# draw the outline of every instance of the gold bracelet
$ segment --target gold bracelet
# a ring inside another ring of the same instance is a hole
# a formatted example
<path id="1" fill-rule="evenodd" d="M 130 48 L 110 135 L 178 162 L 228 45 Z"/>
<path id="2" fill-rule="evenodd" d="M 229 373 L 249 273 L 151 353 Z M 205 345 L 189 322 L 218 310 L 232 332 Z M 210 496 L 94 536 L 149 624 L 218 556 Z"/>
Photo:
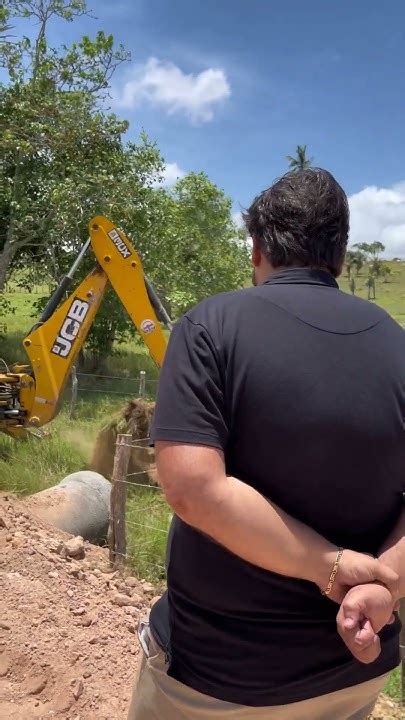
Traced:
<path id="1" fill-rule="evenodd" d="M 329 579 L 328 585 L 324 591 L 322 591 L 322 595 L 327 596 L 331 593 L 338 571 L 340 562 L 343 555 L 344 549 L 339 547 L 337 554 Z"/>

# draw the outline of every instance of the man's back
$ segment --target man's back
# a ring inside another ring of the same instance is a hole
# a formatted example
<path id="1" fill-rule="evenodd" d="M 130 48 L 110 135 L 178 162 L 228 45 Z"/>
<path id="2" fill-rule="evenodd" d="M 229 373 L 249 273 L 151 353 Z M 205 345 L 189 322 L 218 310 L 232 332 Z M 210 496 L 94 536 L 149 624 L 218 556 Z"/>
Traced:
<path id="1" fill-rule="evenodd" d="M 400 514 L 405 462 L 405 334 L 381 309 L 340 292 L 330 273 L 295 267 L 274 274 L 268 282 L 256 288 L 210 299 L 185 316 L 177 330 L 200 357 L 182 355 L 181 377 L 189 379 L 170 398 L 170 427 L 165 426 L 165 394 L 160 395 L 154 433 L 162 440 L 173 439 L 173 427 L 178 441 L 204 443 L 224 448 L 227 472 L 246 483 L 339 546 L 375 554 Z M 381 658 L 371 668 L 355 663 L 335 632 L 336 607 L 310 583 L 270 573 L 242 560 L 176 518 L 172 530 L 168 575 L 172 661 L 169 674 L 200 692 L 244 705 L 274 705 L 324 694 L 381 674 L 391 667 L 398 648 L 392 639 L 398 628 L 384 630 L 385 642 Z M 196 415 L 188 393 L 209 394 L 211 402 Z M 164 613 L 167 598 L 152 616 L 152 628 Z M 178 360 L 169 354 L 167 373 Z M 217 441 L 206 429 L 215 426 Z M 184 415 L 184 406 L 190 406 L 190 418 Z M 176 424 L 177 403 L 181 420 Z"/>

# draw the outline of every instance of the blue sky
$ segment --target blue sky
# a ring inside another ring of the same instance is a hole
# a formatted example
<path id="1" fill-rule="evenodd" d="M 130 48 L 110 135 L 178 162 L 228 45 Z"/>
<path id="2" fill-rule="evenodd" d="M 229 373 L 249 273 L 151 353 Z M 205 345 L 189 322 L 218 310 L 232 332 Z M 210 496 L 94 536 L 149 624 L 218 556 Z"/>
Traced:
<path id="1" fill-rule="evenodd" d="M 97 20 L 83 18 L 62 28 L 65 43 L 85 32 L 92 34 L 100 27 L 110 32 L 132 52 L 132 61 L 121 68 L 114 77 L 113 104 L 115 112 L 131 121 L 129 136 L 135 139 L 142 127 L 156 140 L 168 164 L 167 177 L 168 183 L 177 173 L 203 170 L 233 198 L 235 211 L 245 206 L 287 168 L 286 154 L 292 154 L 297 144 L 306 144 L 317 165 L 331 169 L 351 197 L 353 241 L 382 239 L 391 254 L 405 256 L 405 2 L 399 0 L 292 0 L 285 2 L 270 0 L 98 0 L 92 4 Z M 53 40 L 62 40 L 61 28 L 56 27 Z"/>

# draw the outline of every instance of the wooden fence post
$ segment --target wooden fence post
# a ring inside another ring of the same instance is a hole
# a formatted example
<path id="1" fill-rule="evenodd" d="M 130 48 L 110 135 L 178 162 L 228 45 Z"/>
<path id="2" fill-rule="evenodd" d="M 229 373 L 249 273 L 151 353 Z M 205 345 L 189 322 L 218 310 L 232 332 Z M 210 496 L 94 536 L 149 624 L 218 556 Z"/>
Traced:
<path id="1" fill-rule="evenodd" d="M 75 415 L 77 401 L 78 389 L 78 381 L 76 371 L 76 366 L 74 365 L 71 370 L 71 382 L 72 380 L 71 393 L 70 410 L 69 414 L 71 420 L 76 416 Z"/>
<path id="2" fill-rule="evenodd" d="M 121 567 L 125 564 L 126 548 L 126 536 L 125 517 L 127 488 L 126 479 L 131 449 L 132 436 L 129 434 L 117 434 L 116 447 L 114 460 L 113 475 L 110 502 L 109 554 L 110 561 L 116 568 Z"/>
<path id="3" fill-rule="evenodd" d="M 146 372 L 142 370 L 141 370 L 139 374 L 139 397 L 141 398 L 145 397 L 146 391 Z"/>

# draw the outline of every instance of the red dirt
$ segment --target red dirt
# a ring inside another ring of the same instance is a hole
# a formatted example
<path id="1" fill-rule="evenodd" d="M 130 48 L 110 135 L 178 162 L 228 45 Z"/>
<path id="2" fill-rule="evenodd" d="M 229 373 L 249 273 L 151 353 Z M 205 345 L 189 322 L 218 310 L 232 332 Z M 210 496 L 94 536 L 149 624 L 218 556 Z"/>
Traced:
<path id="1" fill-rule="evenodd" d="M 84 558 L 78 559 L 83 553 L 83 548 L 65 545 L 72 537 L 49 526 L 31 515 L 23 502 L 10 495 L 0 495 L 0 717 L 9 720 L 39 720 L 53 718 L 60 720 L 125 720 L 138 658 L 137 626 L 141 617 L 147 615 L 155 591 L 151 584 L 110 572 L 107 551 L 84 542 Z M 401 717 L 400 708 L 384 696 L 372 718 L 376 720 L 388 720 Z"/>

